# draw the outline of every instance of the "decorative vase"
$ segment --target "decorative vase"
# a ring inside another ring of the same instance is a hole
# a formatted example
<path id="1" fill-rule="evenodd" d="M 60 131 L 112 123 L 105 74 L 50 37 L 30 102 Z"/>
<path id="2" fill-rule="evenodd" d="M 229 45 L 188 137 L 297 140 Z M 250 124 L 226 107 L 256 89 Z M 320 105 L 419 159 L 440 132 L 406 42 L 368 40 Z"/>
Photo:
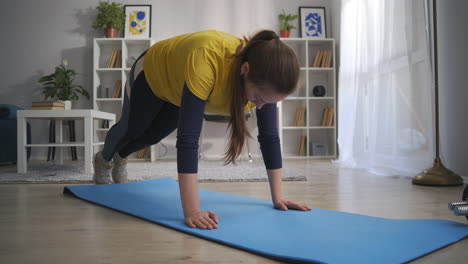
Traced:
<path id="1" fill-rule="evenodd" d="M 290 32 L 290 30 L 280 30 L 280 37 L 283 38 L 289 38 Z"/>
<path id="2" fill-rule="evenodd" d="M 64 108 L 65 106 L 65 110 L 70 110 L 71 109 L 72 101 L 70 100 L 65 100 L 67 101 L 63 101 L 65 105 Z"/>
<path id="3" fill-rule="evenodd" d="M 105 37 L 108 38 L 116 38 L 117 36 L 117 30 L 114 28 L 106 28 L 105 31 Z"/>

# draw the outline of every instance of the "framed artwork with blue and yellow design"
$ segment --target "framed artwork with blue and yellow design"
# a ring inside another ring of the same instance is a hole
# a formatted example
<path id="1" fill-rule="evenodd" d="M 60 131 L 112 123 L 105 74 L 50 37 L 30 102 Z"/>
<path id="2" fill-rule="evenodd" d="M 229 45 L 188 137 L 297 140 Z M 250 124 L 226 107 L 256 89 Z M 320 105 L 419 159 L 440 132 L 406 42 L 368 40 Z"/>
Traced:
<path id="1" fill-rule="evenodd" d="M 151 38 L 151 5 L 125 5 L 124 8 L 125 15 L 124 38 Z"/>
<path id="2" fill-rule="evenodd" d="M 326 25 L 325 7 L 299 7 L 299 15 L 300 19 L 299 23 L 301 35 L 301 37 L 306 38 L 327 38 Z"/>

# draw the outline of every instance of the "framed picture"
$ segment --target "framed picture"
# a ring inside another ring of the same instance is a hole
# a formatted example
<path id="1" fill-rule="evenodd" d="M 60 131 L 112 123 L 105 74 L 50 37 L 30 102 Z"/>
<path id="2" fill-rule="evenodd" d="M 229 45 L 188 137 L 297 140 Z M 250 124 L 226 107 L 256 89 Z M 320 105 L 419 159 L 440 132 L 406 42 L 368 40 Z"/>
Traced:
<path id="1" fill-rule="evenodd" d="M 299 7 L 299 13 L 300 21 L 299 25 L 300 27 L 301 37 L 306 38 L 327 38 L 326 28 L 326 24 L 325 7 Z"/>
<path id="2" fill-rule="evenodd" d="M 125 5 L 124 8 L 125 15 L 124 36 L 126 38 L 151 38 L 151 5 Z"/>

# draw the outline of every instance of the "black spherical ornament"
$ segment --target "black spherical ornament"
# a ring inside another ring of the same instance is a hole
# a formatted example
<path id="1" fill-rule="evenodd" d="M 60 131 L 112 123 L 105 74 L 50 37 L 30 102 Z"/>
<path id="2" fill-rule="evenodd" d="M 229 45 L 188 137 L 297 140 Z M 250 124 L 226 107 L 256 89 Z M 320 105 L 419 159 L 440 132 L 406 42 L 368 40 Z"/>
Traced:
<path id="1" fill-rule="evenodd" d="M 313 95 L 317 97 L 323 97 L 325 95 L 326 91 L 325 87 L 321 85 L 317 85 L 319 86 L 314 86 L 313 89 Z"/>

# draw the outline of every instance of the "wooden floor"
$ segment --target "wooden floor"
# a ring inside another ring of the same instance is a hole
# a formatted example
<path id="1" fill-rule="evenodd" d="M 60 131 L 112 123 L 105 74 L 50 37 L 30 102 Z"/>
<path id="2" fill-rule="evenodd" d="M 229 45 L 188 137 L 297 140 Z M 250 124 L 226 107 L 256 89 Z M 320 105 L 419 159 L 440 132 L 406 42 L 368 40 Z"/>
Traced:
<path id="1" fill-rule="evenodd" d="M 62 194 L 63 185 L 59 184 L 36 185 L 28 184 L 0 184 L 0 263 L 249 263 L 279 263 L 273 260 L 185 234 Z M 447 208 L 448 201 L 460 200 L 463 187 L 451 187 L 447 188 L 414 186 L 409 178 L 388 177 L 384 178 L 370 175 L 358 170 L 340 169 L 329 163 L 313 161 L 307 162 L 289 161 L 284 165 L 305 171 L 308 182 L 284 182 L 283 188 L 285 198 L 304 202 L 313 207 L 391 218 L 412 219 L 444 219 L 467 223 L 465 218 L 455 216 Z M 200 188 L 263 199 L 270 199 L 268 183 L 230 182 L 232 183 L 199 183 Z M 467 263 L 468 255 L 468 238 L 415 261 L 413 263 Z"/>

